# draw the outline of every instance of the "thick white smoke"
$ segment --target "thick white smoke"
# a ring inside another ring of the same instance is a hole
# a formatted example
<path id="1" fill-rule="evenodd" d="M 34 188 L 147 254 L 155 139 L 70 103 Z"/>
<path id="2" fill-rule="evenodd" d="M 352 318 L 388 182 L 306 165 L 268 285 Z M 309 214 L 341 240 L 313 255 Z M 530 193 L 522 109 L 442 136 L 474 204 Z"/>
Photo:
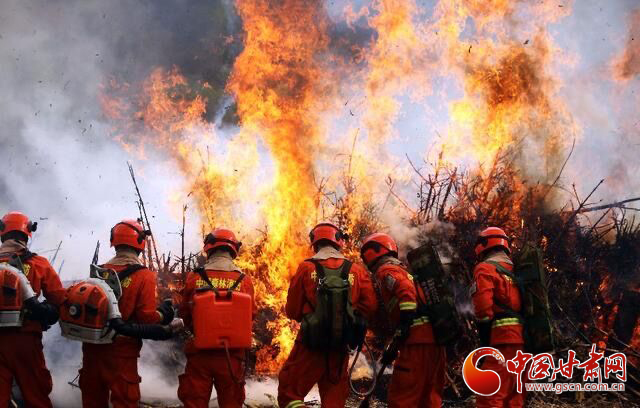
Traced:
<path id="1" fill-rule="evenodd" d="M 219 89 L 225 85 L 229 62 L 226 54 L 237 55 L 237 50 L 221 50 L 221 35 L 239 30 L 229 1 L 177 0 L 159 2 L 79 0 L 1 0 L 0 5 L 0 161 L 3 165 L 0 175 L 0 212 L 19 209 L 41 223 L 31 249 L 48 257 L 61 240 L 62 245 L 54 266 L 58 269 L 64 260 L 62 280 L 85 278 L 96 240 L 102 241 L 101 262 L 111 255 L 107 247 L 110 227 L 119 219 L 139 216 L 126 164 L 129 159 L 135 165 L 156 237 L 165 250 L 178 248 L 180 216 L 168 198 L 184 184 L 171 160 L 147 150 L 143 158 L 130 154 L 112 139 L 111 124 L 104 119 L 99 101 L 99 86 L 112 76 L 129 83 L 140 82 L 154 66 L 170 67 L 176 63 L 187 76 L 209 71 L 221 76 L 210 83 Z M 602 177 L 610 177 L 598 196 L 606 202 L 638 195 L 640 188 L 638 174 L 640 90 L 637 76 L 624 84 L 614 83 L 608 70 L 610 61 L 623 51 L 627 38 L 626 15 L 636 4 L 635 0 L 615 2 L 576 1 L 573 14 L 551 28 L 551 34 L 560 48 L 558 62 L 565 87 L 561 91 L 575 120 L 584 130 L 562 180 L 566 186 L 575 181 L 582 196 Z M 443 79 L 425 106 L 406 101 L 395 127 L 401 139 L 389 149 L 401 157 L 407 152 L 415 160 L 423 156 L 438 131 L 447 127 L 446 99 L 457 92 L 456 86 Z M 67 384 L 76 374 L 81 359 L 79 344 L 60 339 L 57 326 L 45 335 L 47 359 L 54 378 L 55 406 L 78 407 L 79 392 Z M 155 343 L 146 344 L 140 366 L 144 398 L 175 398 L 175 377 L 162 371 L 157 361 L 175 352 Z M 418 236 L 446 236 L 448 225 L 440 224 L 416 228 L 404 224 L 401 214 L 383 214 L 383 221 L 390 226 L 389 232 L 400 242 L 402 254 L 419 244 Z M 333 28 L 336 35 L 353 36 L 345 44 L 335 41 L 346 50 L 376 40 L 370 29 L 345 27 L 344 23 Z M 187 227 L 187 250 L 196 251 L 200 245 L 198 216 L 190 214 Z M 265 398 L 264 394 L 276 395 L 274 382 L 252 383 L 250 397 Z M 341 20 L 346 2 L 328 2 L 332 17 Z M 349 109 L 362 102 L 346 100 Z M 202 11 L 218 10 L 214 15 Z"/>

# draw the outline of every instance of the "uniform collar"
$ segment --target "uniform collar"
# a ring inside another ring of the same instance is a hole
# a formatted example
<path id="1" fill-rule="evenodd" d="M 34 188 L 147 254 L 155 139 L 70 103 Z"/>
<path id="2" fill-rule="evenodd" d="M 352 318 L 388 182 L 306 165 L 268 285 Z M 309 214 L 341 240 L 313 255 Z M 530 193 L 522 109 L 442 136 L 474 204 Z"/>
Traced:
<path id="1" fill-rule="evenodd" d="M 332 246 L 324 246 L 315 254 L 310 258 L 317 260 L 324 260 L 332 258 L 337 259 L 345 259 L 344 255 L 338 250 Z"/>
<path id="2" fill-rule="evenodd" d="M 403 266 L 403 263 L 398 259 L 394 257 L 390 256 L 383 256 L 375 262 L 371 269 L 371 270 L 375 272 L 376 271 L 382 266 L 386 264 L 396 265 L 400 265 Z"/>
<path id="3" fill-rule="evenodd" d="M 135 252 L 129 251 L 124 251 L 120 250 L 122 251 L 117 251 L 115 257 L 108 261 L 107 264 L 116 265 L 143 265 L 139 257 Z"/>
<path id="4" fill-rule="evenodd" d="M 231 255 L 226 251 L 214 251 L 208 259 L 204 266 L 205 270 L 228 271 L 233 271 L 242 272 L 235 264 Z"/>
<path id="5" fill-rule="evenodd" d="M 485 262 L 492 262 L 505 263 L 511 265 L 513 265 L 513 263 L 509 256 L 504 252 L 502 251 L 498 251 L 491 254 L 487 259 L 486 257 Z"/>
<path id="6" fill-rule="evenodd" d="M 27 250 L 26 244 L 21 241 L 17 240 L 10 239 L 3 242 L 0 246 L 0 253 L 5 254 L 13 254 L 21 252 Z"/>

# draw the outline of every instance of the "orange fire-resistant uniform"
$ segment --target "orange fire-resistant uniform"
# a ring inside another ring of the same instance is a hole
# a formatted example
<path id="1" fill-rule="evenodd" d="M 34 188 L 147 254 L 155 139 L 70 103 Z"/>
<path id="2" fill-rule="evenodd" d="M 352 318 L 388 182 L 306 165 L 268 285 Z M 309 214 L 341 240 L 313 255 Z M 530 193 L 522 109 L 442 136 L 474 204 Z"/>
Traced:
<path id="1" fill-rule="evenodd" d="M 393 372 L 388 392 L 388 404 L 389 408 L 408 407 L 440 407 L 444 388 L 446 360 L 445 347 L 436 345 L 431 324 L 426 316 L 416 316 L 411 326 L 408 338 L 400 347 L 398 356 L 394 364 Z M 386 325 L 392 328 L 398 326 L 401 311 L 416 311 L 418 303 L 425 303 L 423 290 L 415 285 L 411 276 L 405 268 L 397 259 L 390 257 L 384 257 L 374 267 L 376 280 L 379 285 L 385 312 Z"/>
<path id="2" fill-rule="evenodd" d="M 6 407 L 11 396 L 11 390 L 14 377 L 19 387 L 26 406 L 37 408 L 52 407 L 49 397 L 52 387 L 51 375 L 46 366 L 43 352 L 42 335 L 42 326 L 38 321 L 25 320 L 22 327 L 16 328 L 0 328 L 0 407 Z M 60 281 L 59 277 L 47 260 L 40 256 L 35 255 L 24 262 L 24 271 L 34 291 L 38 295 L 43 294 L 47 301 L 52 304 L 58 306 L 64 302 L 65 292 Z M 8 240 L 0 246 L 0 262 L 8 261 L 11 255 L 16 254 L 20 255 L 24 253 L 24 247 L 12 240 Z"/>
<path id="3" fill-rule="evenodd" d="M 347 374 L 348 358 L 347 352 L 333 352 L 311 351 L 303 344 L 300 332 L 292 350 L 279 374 L 278 403 L 281 408 L 296 408 L 305 407 L 303 400 L 314 385 L 318 384 L 322 408 L 344 408 L 349 392 L 348 378 Z M 289 318 L 300 322 L 305 315 L 312 312 L 316 302 L 317 279 L 315 265 L 308 260 L 301 263 L 291 281 L 285 311 Z M 371 318 L 376 306 L 375 292 L 367 272 L 359 265 L 353 263 L 349 276 L 352 304 L 355 310 L 367 319 Z M 331 269 L 339 269 L 345 260 L 340 255 L 323 259 L 318 259 L 321 265 Z"/>
<path id="4" fill-rule="evenodd" d="M 501 316 L 506 311 L 497 304 L 505 306 L 518 313 L 521 308 L 521 295 L 515 283 L 508 277 L 499 273 L 491 262 L 496 262 L 509 271 L 513 271 L 513 264 L 506 254 L 498 253 L 479 263 L 474 270 L 474 283 L 472 289 L 472 299 L 476 318 L 481 323 L 491 321 L 490 346 L 499 350 L 507 360 L 515 357 L 517 350 L 523 350 L 524 343 L 523 332 L 523 326 L 518 318 Z M 485 357 L 482 366 L 482 370 L 494 370 L 501 378 L 501 387 L 495 395 L 485 397 L 478 395 L 476 401 L 476 407 L 522 407 L 524 403 L 524 394 L 518 393 L 516 388 L 517 380 L 516 375 L 507 371 L 506 366 L 491 357 Z"/>
<path id="5" fill-rule="evenodd" d="M 139 385 L 141 378 L 138 374 L 137 362 L 142 346 L 142 340 L 118 335 L 111 344 L 97 344 L 83 343 L 83 365 L 80 371 L 79 384 L 82 394 L 83 408 L 107 408 L 109 404 L 109 397 L 114 408 L 130 408 L 137 407 L 141 396 Z M 161 317 L 156 310 L 157 303 L 156 288 L 156 274 L 148 269 L 144 268 L 135 272 L 121 282 L 122 290 L 122 295 L 119 301 L 119 308 L 123 321 L 142 324 L 154 324 L 160 322 Z M 117 264 L 108 263 L 102 266 L 120 272 L 129 266 L 118 261 Z"/>
<path id="6" fill-rule="evenodd" d="M 228 361 L 225 350 L 198 350 L 191 340 L 185 344 L 185 353 L 187 357 L 187 362 L 184 374 L 180 375 L 179 382 L 178 396 L 185 408 L 208 408 L 213 387 L 215 386 L 218 404 L 222 408 L 242 408 L 245 398 L 245 367 L 246 349 L 230 349 L 230 361 Z M 207 282 L 197 273 L 193 272 L 188 276 L 183 293 L 183 300 L 179 309 L 179 315 L 184 321 L 186 327 L 192 330 L 192 317 L 193 297 L 197 288 L 208 286 Z M 239 277 L 239 269 L 235 268 L 230 258 L 226 263 L 232 265 L 228 270 L 220 270 L 210 269 L 205 265 L 207 275 L 214 286 L 219 289 L 229 289 Z M 250 295 L 254 299 L 253 310 L 254 317 L 256 312 L 253 283 L 250 276 L 246 275 L 236 290 Z M 222 259 L 222 268 L 225 263 Z"/>

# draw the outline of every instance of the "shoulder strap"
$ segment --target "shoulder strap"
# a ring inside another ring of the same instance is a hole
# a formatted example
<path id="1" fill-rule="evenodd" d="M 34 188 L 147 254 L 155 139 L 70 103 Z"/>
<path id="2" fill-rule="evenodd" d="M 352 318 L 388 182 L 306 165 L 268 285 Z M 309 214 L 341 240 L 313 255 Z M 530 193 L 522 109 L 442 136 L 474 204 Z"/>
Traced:
<path id="1" fill-rule="evenodd" d="M 121 271 L 117 273 L 118 277 L 121 282 L 136 272 L 142 269 L 145 269 L 146 267 L 142 265 L 136 264 L 131 264 L 133 265 L 128 265 L 126 268 Z"/>
<path id="2" fill-rule="evenodd" d="M 21 256 L 20 254 L 20 258 L 22 262 L 25 262 L 34 257 L 37 255 L 36 253 L 32 252 L 27 249 Z"/>
<path id="3" fill-rule="evenodd" d="M 232 295 L 235 290 L 241 283 L 245 277 L 245 275 L 243 272 L 239 272 L 240 276 L 236 280 L 232 286 L 227 290 L 227 298 L 230 299 L 231 299 Z"/>
<path id="4" fill-rule="evenodd" d="M 24 265 L 23 261 L 22 256 L 21 256 L 15 254 L 11 255 L 8 261 L 8 264 L 18 269 L 24 273 Z"/>
<path id="5" fill-rule="evenodd" d="M 325 272 L 323 265 L 316 259 L 311 258 L 306 260 L 310 262 L 315 266 L 318 282 L 320 279 L 324 279 L 326 275 Z"/>
<path id="6" fill-rule="evenodd" d="M 386 304 L 382 295 L 380 284 L 377 278 L 374 276 L 372 280 L 372 283 L 377 301 L 377 316 L 380 320 L 381 326 L 382 331 L 384 336 L 389 336 L 391 332 L 391 323 L 389 317 L 389 305 Z"/>
<path id="7" fill-rule="evenodd" d="M 239 272 L 239 274 L 240 274 L 238 278 L 230 288 L 228 289 L 229 293 L 230 293 L 236 289 L 241 283 L 245 277 L 246 276 L 243 272 Z"/>
<path id="8" fill-rule="evenodd" d="M 348 281 L 349 274 L 353 264 L 351 261 L 345 259 L 342 265 L 341 266 L 341 278 Z"/>
<path id="9" fill-rule="evenodd" d="M 500 263 L 492 261 L 484 261 L 484 263 L 489 264 L 495 267 L 497 272 L 503 275 L 507 276 L 512 279 L 515 280 L 515 276 L 512 271 L 510 271 L 502 265 Z"/>
<path id="10" fill-rule="evenodd" d="M 520 289 L 516 283 L 516 278 L 514 274 L 503 266 L 497 262 L 491 261 L 485 261 L 483 262 L 491 265 L 495 267 L 497 272 L 510 278 L 513 282 L 513 283 L 519 291 Z M 518 312 L 517 312 L 510 307 L 494 299 L 494 304 L 502 309 L 506 312 L 520 317 L 522 315 Z"/>
<path id="11" fill-rule="evenodd" d="M 340 267 L 341 275 L 341 279 L 348 280 L 348 277 L 353 264 L 350 260 L 345 259 Z M 316 272 L 318 279 L 324 279 L 326 275 L 324 266 L 316 259 L 311 258 L 306 260 L 313 263 L 316 269 Z"/>
<path id="12" fill-rule="evenodd" d="M 32 252 L 27 249 L 26 248 L 23 254 L 19 255 L 15 253 L 4 253 L 0 254 L 0 259 L 4 258 L 8 258 L 9 262 L 12 259 L 18 259 L 23 263 L 31 259 L 32 258 L 37 255 L 36 253 Z"/>
<path id="13" fill-rule="evenodd" d="M 203 267 L 199 267 L 194 270 L 206 283 L 207 283 L 217 296 L 219 296 L 219 292 L 218 288 L 213 285 L 204 268 Z"/>

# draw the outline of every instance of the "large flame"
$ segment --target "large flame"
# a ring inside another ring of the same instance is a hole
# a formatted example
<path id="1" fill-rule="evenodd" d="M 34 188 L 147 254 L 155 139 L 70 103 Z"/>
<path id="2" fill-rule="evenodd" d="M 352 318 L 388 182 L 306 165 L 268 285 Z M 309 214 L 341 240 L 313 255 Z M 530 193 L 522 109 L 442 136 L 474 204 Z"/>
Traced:
<path id="1" fill-rule="evenodd" d="M 400 96 L 410 91 L 415 98 L 420 97 L 428 89 L 428 66 L 425 50 L 425 40 L 416 21 L 417 8 L 414 0 L 378 0 L 372 6 L 374 13 L 368 20 L 370 26 L 376 30 L 378 37 L 366 54 L 367 70 L 364 84 L 366 109 L 363 121 L 372 144 L 379 145 L 395 134 L 394 124 L 401 109 Z"/>
<path id="2" fill-rule="evenodd" d="M 154 70 L 142 84 L 122 84 L 112 81 L 105 85 L 103 103 L 105 114 L 119 123 L 116 137 L 129 149 L 141 154 L 149 144 L 171 156 L 187 181 L 183 191 L 171 198 L 179 205 L 188 193 L 196 202 L 204 230 L 223 224 L 239 232 L 246 244 L 238 263 L 255 278 L 259 307 L 269 311 L 267 326 L 273 338 L 259 350 L 257 370 L 269 374 L 278 370 L 293 344 L 296 328 L 283 314 L 289 280 L 298 263 L 310 255 L 306 234 L 315 221 L 330 217 L 358 238 L 378 226 L 374 214 L 397 207 L 411 215 L 411 198 L 403 198 L 402 187 L 410 172 L 386 148 L 385 143 L 393 138 L 404 97 L 411 96 L 416 103 L 431 91 L 436 78 L 450 80 L 461 89 L 454 101 L 447 99 L 450 116 L 444 138 L 440 140 L 439 161 L 492 164 L 497 152 L 510 148 L 526 163 L 543 168 L 543 176 L 555 176 L 564 148 L 578 131 L 557 93 L 559 85 L 551 63 L 555 50 L 545 26 L 570 12 L 569 4 L 561 10 L 546 4 L 497 0 L 490 2 L 462 0 L 439 1 L 428 19 L 414 1 L 380 0 L 354 14 L 348 6 L 347 19 L 365 18 L 377 36 L 359 53 L 365 61 L 345 62 L 331 55 L 330 20 L 322 2 L 303 0 L 235 0 L 242 21 L 244 49 L 235 62 L 226 89 L 235 100 L 239 122 L 237 133 L 221 132 L 205 119 L 207 84 L 185 78 L 178 67 Z M 505 224 L 515 230 L 522 220 L 512 217 L 523 198 L 522 178 L 510 171 L 506 179 L 513 194 L 503 216 Z M 489 207 L 501 197 L 492 193 L 498 189 L 490 179 L 483 180 L 456 193 L 472 196 Z M 347 123 L 336 108 L 344 106 L 345 92 L 362 98 L 363 110 L 352 112 Z M 347 252 L 356 257 L 357 240 L 351 241 Z M 453 209 L 460 217 L 468 216 L 469 207 Z M 524 15 L 529 24 L 515 23 Z M 133 101 L 128 95 L 139 90 Z"/>
<path id="3" fill-rule="evenodd" d="M 316 214 L 318 190 L 314 181 L 315 157 L 320 142 L 319 114 L 323 108 L 323 98 L 330 92 L 324 81 L 325 76 L 320 62 L 322 53 L 328 44 L 324 11 L 321 3 L 298 0 L 275 2 L 264 0 L 239 0 L 236 4 L 245 29 L 245 48 L 236 61 L 228 86 L 235 98 L 243 132 L 259 135 L 270 150 L 275 166 L 275 173 L 272 190 L 261 209 L 264 214 L 267 235 L 257 259 L 247 259 L 247 265 L 267 265 L 267 271 L 261 274 L 265 279 L 261 299 L 264 304 L 275 308 L 279 314 L 286 299 L 288 280 L 298 263 L 308 255 L 309 245 L 302 232 L 314 219 Z M 293 335 L 289 326 L 280 317 L 273 325 L 280 352 L 267 357 L 268 350 L 263 349 L 264 358 L 259 358 L 259 370 L 277 368 L 292 346 Z"/>
<path id="4" fill-rule="evenodd" d="M 439 2 L 437 14 L 441 17 L 434 23 L 433 29 L 442 32 L 441 46 L 448 62 L 447 67 L 459 76 L 463 85 L 464 97 L 450 104 L 450 112 L 453 122 L 442 145 L 448 157 L 470 157 L 481 163 L 490 163 L 498 152 L 508 150 L 520 152 L 522 156 L 521 163 L 527 163 L 524 169 L 529 171 L 541 169 L 534 174 L 545 181 L 556 175 L 565 148 L 579 132 L 563 102 L 557 95 L 559 81 L 551 72 L 552 57 L 559 58 L 545 27 L 570 11 L 569 5 L 560 9 L 545 3 L 531 4 L 497 0 L 492 2 L 470 1 Z M 531 20 L 527 21 L 516 20 L 515 13 L 519 4 L 518 12 Z M 465 30 L 476 30 L 472 38 L 466 38 Z"/>

